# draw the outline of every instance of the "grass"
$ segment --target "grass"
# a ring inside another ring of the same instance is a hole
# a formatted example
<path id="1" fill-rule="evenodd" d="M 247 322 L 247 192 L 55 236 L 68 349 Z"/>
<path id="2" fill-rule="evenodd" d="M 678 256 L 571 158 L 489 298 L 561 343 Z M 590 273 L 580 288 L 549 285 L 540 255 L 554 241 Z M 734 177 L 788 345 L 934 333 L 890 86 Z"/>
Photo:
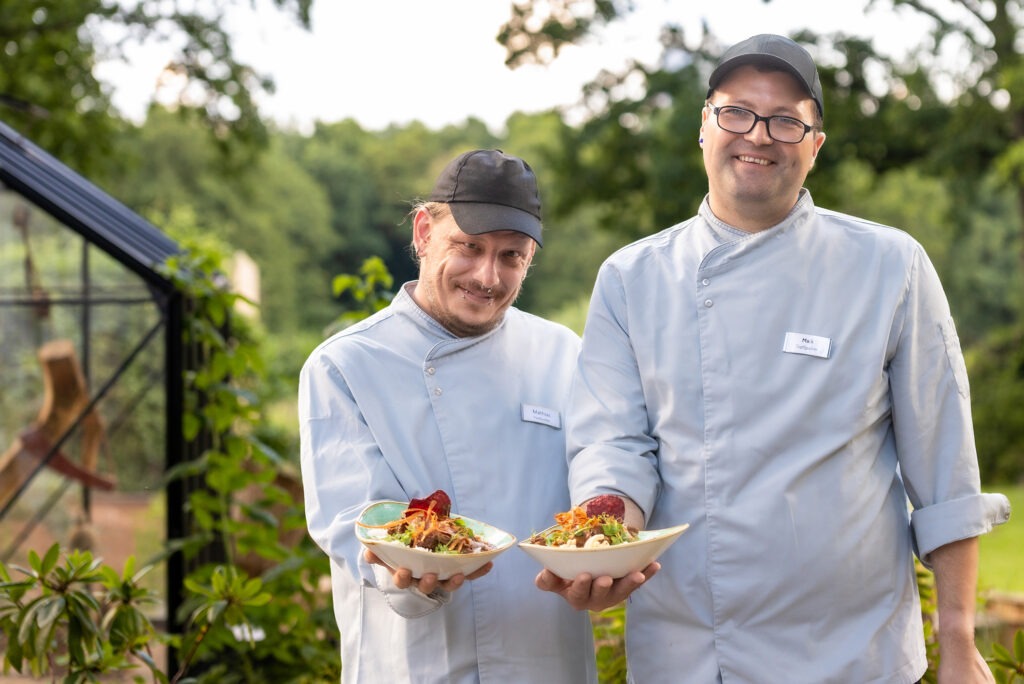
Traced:
<path id="1" fill-rule="evenodd" d="M 979 591 L 991 590 L 1012 593 L 1024 594 L 1024 574 L 1021 570 L 1024 565 L 1024 522 L 1021 518 L 1024 514 L 1024 485 L 984 486 L 985 491 L 998 492 L 1007 496 L 1010 500 L 1012 512 L 1010 520 L 1006 523 L 997 527 L 990 533 L 982 536 L 979 541 Z"/>

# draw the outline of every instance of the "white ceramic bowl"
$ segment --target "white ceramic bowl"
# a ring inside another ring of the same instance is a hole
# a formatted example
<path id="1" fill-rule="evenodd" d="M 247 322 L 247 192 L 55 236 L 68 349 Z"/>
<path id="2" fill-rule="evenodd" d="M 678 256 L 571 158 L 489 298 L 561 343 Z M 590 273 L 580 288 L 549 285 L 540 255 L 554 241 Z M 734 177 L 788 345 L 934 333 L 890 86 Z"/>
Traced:
<path id="1" fill-rule="evenodd" d="M 408 568 L 416 579 L 428 573 L 436 573 L 441 581 L 459 573 L 470 574 L 508 549 L 516 542 L 516 537 L 485 523 L 463 516 L 453 515 L 454 518 L 460 518 L 480 537 L 495 547 L 491 550 L 467 554 L 452 554 L 436 553 L 426 549 L 410 547 L 400 543 L 386 540 L 386 530 L 355 524 L 356 537 L 369 549 L 392 568 Z M 385 501 L 372 504 L 362 511 L 357 521 L 370 525 L 383 525 L 399 518 L 408 507 L 408 502 Z"/>
<path id="2" fill-rule="evenodd" d="M 536 560 L 545 568 L 563 579 L 571 580 L 581 573 L 590 573 L 594 578 L 607 575 L 613 578 L 620 578 L 636 570 L 641 570 L 659 557 L 690 525 L 683 524 L 671 528 L 639 531 L 639 541 L 612 546 L 593 548 L 555 547 L 520 542 L 519 547 Z"/>

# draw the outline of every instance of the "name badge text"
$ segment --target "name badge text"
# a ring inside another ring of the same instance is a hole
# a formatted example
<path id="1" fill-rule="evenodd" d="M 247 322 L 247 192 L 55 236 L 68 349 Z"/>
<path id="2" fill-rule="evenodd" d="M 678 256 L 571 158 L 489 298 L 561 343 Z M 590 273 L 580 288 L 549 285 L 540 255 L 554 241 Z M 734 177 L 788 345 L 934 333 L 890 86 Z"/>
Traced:
<path id="1" fill-rule="evenodd" d="M 822 358 L 829 358 L 831 349 L 832 342 L 830 338 L 802 333 L 791 332 L 787 332 L 785 338 L 782 351 L 787 353 L 800 354 Z"/>
<path id="2" fill-rule="evenodd" d="M 561 420 L 560 413 L 553 409 L 535 405 L 527 404 L 521 404 L 521 415 L 523 421 L 543 424 L 557 429 L 561 429 Z"/>

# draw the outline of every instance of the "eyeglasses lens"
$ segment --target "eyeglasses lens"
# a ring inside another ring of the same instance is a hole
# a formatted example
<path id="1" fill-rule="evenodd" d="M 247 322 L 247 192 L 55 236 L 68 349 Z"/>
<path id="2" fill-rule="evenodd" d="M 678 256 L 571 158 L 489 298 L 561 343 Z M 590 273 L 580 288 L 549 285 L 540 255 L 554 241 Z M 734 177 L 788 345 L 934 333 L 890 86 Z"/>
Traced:
<path id="1" fill-rule="evenodd" d="M 779 116 L 762 117 L 749 110 L 737 107 L 722 107 L 715 110 L 718 124 L 722 129 L 735 134 L 745 134 L 750 132 L 759 121 L 765 121 L 769 136 L 779 142 L 794 144 L 802 141 L 806 132 L 806 127 L 804 123 L 791 117 Z"/>

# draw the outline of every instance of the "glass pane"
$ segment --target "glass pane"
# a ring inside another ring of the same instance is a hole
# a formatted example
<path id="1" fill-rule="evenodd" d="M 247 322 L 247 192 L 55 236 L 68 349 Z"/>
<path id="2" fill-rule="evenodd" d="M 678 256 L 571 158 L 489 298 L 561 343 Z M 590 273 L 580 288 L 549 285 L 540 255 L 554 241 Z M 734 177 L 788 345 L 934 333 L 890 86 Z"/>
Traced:
<path id="1" fill-rule="evenodd" d="M 159 552 L 165 536 L 165 503 L 159 485 L 165 454 L 164 339 L 160 308 L 143 279 L 15 192 L 0 187 L 0 388 L 0 510 L 7 509 L 0 523 L 0 559 L 23 566 L 29 549 L 42 554 L 55 540 L 63 545 L 86 544 L 109 565 L 121 570 L 128 555 L 135 555 L 140 564 Z M 58 449 L 68 468 L 39 467 L 40 457 Z M 152 573 L 146 584 L 165 596 L 162 573 Z M 97 476 L 97 481 L 70 474 Z"/>

